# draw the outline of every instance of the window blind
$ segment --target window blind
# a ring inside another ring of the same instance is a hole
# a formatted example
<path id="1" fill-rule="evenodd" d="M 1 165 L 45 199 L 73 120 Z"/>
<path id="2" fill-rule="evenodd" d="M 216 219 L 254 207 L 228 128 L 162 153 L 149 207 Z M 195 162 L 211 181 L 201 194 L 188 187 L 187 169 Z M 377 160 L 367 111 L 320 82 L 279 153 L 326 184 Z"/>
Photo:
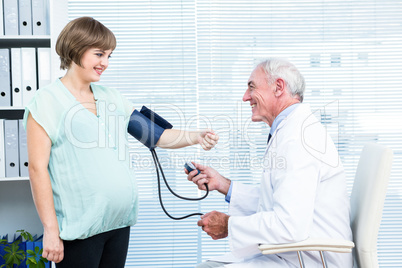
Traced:
<path id="1" fill-rule="evenodd" d="M 241 100 L 247 85 L 247 80 L 255 64 L 265 57 L 272 56 L 288 58 L 300 69 L 306 80 L 305 102 L 310 104 L 318 117 L 327 127 L 337 146 L 348 178 L 348 190 L 350 194 L 361 149 L 366 142 L 377 142 L 388 146 L 394 150 L 394 161 L 378 241 L 379 263 L 381 267 L 402 267 L 402 261 L 402 89 L 402 1 L 393 0 L 377 1 L 313 1 L 261 0 L 143 1 L 69 0 L 69 19 L 81 16 L 91 16 L 101 21 L 116 34 L 118 45 L 112 56 L 109 69 L 103 74 L 101 83 L 118 89 L 133 102 L 136 108 L 146 105 L 165 117 L 177 128 L 188 129 L 212 128 L 218 132 L 221 138 L 217 148 L 205 153 L 198 146 L 176 150 L 157 150 L 169 182 L 178 193 L 193 197 L 202 195 L 183 173 L 184 161 L 193 160 L 212 166 L 231 179 L 258 184 L 261 172 L 260 160 L 265 148 L 269 127 L 262 123 L 250 122 L 251 108 Z M 130 150 L 140 193 L 140 210 L 138 222 L 132 229 L 127 267 L 194 267 L 196 263 L 227 251 L 228 245 L 226 240 L 213 241 L 196 227 L 197 217 L 175 222 L 163 214 L 158 202 L 156 177 L 150 152 L 137 142 L 130 139 Z M 228 211 L 223 197 L 215 193 L 199 203 L 178 200 L 163 189 L 163 196 L 166 207 L 172 214 L 177 216 L 194 212 Z"/>

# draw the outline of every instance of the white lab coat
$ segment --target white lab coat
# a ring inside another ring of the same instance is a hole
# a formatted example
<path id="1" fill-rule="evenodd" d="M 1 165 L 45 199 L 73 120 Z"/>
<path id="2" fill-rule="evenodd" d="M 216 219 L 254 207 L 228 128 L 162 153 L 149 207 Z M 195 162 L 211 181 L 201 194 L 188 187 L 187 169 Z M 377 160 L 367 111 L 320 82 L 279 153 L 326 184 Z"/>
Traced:
<path id="1" fill-rule="evenodd" d="M 352 240 L 349 215 L 350 211 L 349 198 L 346 192 L 346 178 L 335 146 L 323 126 L 312 113 L 309 106 L 301 103 L 291 114 L 280 123 L 267 146 L 263 161 L 264 167 L 260 185 L 257 187 L 234 182 L 229 209 L 229 242 L 231 253 L 236 257 L 245 259 L 241 262 L 229 264 L 224 267 L 259 268 L 265 267 L 299 267 L 297 256 L 295 252 L 272 255 L 261 255 L 258 249 L 258 244 L 271 243 L 284 243 L 301 241 L 310 237 L 326 237 L 346 239 Z M 352 254 L 340 253 L 326 253 L 328 267 L 352 268 Z M 306 267 L 322 267 L 318 252 L 310 252 L 303 255 Z"/>

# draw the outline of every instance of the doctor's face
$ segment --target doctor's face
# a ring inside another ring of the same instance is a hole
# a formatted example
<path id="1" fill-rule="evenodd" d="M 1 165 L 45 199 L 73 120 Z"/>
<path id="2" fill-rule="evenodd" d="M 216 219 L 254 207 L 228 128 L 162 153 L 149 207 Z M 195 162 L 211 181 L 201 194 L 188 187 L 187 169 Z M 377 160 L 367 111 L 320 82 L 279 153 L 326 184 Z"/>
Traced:
<path id="1" fill-rule="evenodd" d="M 267 76 L 261 66 L 257 66 L 251 74 L 248 83 L 248 87 L 243 97 L 243 101 L 249 101 L 252 109 L 252 121 L 254 122 L 263 121 L 271 126 L 274 119 L 273 112 L 275 97 L 274 93 L 275 89 L 275 83 L 268 84 Z"/>

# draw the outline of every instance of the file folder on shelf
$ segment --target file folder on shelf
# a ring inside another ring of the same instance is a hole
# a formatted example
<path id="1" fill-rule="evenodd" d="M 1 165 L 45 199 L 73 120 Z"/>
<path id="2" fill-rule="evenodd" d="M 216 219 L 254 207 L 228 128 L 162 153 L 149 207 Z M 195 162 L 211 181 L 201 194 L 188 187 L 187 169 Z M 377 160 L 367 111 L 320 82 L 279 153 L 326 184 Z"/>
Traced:
<path id="1" fill-rule="evenodd" d="M 19 34 L 22 35 L 32 35 L 32 15 L 31 0 L 18 0 L 19 6 Z"/>
<path id="2" fill-rule="evenodd" d="M 18 1 L 14 0 L 3 0 L 4 30 L 4 34 L 7 35 L 17 35 L 19 34 L 18 23 L 19 25 L 18 6 Z"/>
<path id="3" fill-rule="evenodd" d="M 5 149 L 4 130 L 4 120 L 2 119 L 0 119 L 0 180 L 5 177 Z"/>
<path id="4" fill-rule="evenodd" d="M 4 120 L 4 130 L 5 136 L 4 134 L 5 144 L 5 158 L 6 162 L 5 169 L 6 177 L 19 177 L 19 159 L 18 136 L 18 120 Z"/>
<path id="5" fill-rule="evenodd" d="M 10 80 L 10 65 L 9 54 L 9 50 L 10 49 L 6 48 L 4 49 L 0 49 L 0 106 L 11 106 L 11 99 Z"/>
<path id="6" fill-rule="evenodd" d="M 48 27 L 47 4 L 47 0 L 32 0 L 32 19 L 33 35 L 45 35 L 49 34 Z"/>
<path id="7" fill-rule="evenodd" d="M 20 176 L 23 177 L 27 177 L 29 176 L 28 167 L 28 158 L 27 143 L 27 139 L 26 132 L 23 126 L 23 120 L 21 119 L 17 121 L 19 121 L 19 130 L 18 128 L 19 134 L 19 158 Z"/>
<path id="8" fill-rule="evenodd" d="M 11 77 L 12 99 L 12 106 L 21 107 L 22 107 L 22 82 L 21 63 L 22 65 L 21 56 L 21 48 L 11 48 Z"/>
<path id="9" fill-rule="evenodd" d="M 22 66 L 22 105 L 25 107 L 30 101 L 33 97 L 37 89 L 36 72 L 36 61 L 35 48 L 31 48 L 23 47 L 21 50 L 21 59 L 23 59 Z"/>
<path id="10" fill-rule="evenodd" d="M 2 1 L 0 1 L 0 36 L 4 35 L 4 19 L 3 6 Z"/>
<path id="11" fill-rule="evenodd" d="M 51 66 L 50 55 L 51 51 L 50 48 L 46 48 L 40 47 L 42 48 L 37 48 L 38 70 L 38 87 L 41 88 L 51 83 Z"/>

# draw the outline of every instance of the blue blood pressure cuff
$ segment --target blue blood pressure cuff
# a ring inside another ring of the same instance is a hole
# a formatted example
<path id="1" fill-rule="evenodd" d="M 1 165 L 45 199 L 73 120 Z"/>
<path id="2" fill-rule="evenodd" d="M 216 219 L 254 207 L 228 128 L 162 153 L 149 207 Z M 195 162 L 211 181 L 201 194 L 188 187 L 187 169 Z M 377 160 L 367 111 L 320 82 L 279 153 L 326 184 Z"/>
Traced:
<path id="1" fill-rule="evenodd" d="M 134 110 L 130 117 L 128 125 L 128 133 L 138 140 L 150 149 L 156 148 L 156 145 L 165 129 L 170 129 L 173 127 L 170 123 L 160 116 L 151 110 L 144 106 L 143 106 L 140 112 Z"/>

